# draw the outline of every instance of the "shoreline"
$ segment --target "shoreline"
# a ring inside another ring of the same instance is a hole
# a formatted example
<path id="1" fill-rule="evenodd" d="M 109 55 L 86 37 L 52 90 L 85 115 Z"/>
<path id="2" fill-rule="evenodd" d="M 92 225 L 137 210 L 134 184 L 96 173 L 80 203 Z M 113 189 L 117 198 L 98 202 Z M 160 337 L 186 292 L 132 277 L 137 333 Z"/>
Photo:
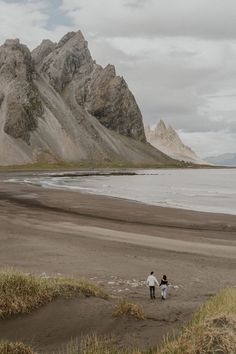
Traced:
<path id="1" fill-rule="evenodd" d="M 131 232 L 132 227 L 136 226 L 145 229 L 145 234 L 154 235 L 148 229 L 156 228 L 170 231 L 179 235 L 180 239 L 185 239 L 184 235 L 180 235 L 181 231 L 187 231 L 198 234 L 208 231 L 211 238 L 220 239 L 223 234 L 225 239 L 236 241 L 236 216 L 231 214 L 215 213 L 197 211 L 188 209 L 164 207 L 124 198 L 96 194 L 83 192 L 79 190 L 70 190 L 63 188 L 45 188 L 40 185 L 27 183 L 23 183 L 3 182 L 9 185 L 4 192 L 0 192 L 0 200 L 6 201 L 13 204 L 17 207 L 35 211 L 46 212 L 67 217 L 77 217 L 83 219 L 82 225 L 91 223 L 96 226 L 100 223 L 106 225 L 115 230 L 117 226 L 125 231 Z M 79 204 L 72 202 L 78 198 Z M 3 184 L 0 181 L 0 190 Z M 140 217 L 144 215 L 143 219 Z M 201 241 L 203 239 L 201 234 Z"/>
<path id="2" fill-rule="evenodd" d="M 123 222 L 129 224 L 135 223 L 150 226 L 164 227 L 172 229 L 186 229 L 199 231 L 236 232 L 236 216 L 231 214 L 197 211 L 189 209 L 166 207 L 161 206 L 124 198 L 84 192 L 77 190 L 71 190 L 64 188 L 46 188 L 40 185 L 27 183 L 8 182 L 0 180 L 0 189 L 5 191 L 0 193 L 0 197 L 7 200 L 27 208 L 33 208 L 55 212 L 69 214 L 73 216 L 78 216 L 97 219 L 101 219 L 105 221 Z M 102 209 L 100 213 L 96 205 L 101 204 Z M 81 208 L 81 203 L 76 203 L 77 197 L 82 202 L 83 206 Z M 110 205 L 115 206 L 115 212 L 110 207 Z M 124 214 L 121 209 L 125 209 Z"/>
<path id="3" fill-rule="evenodd" d="M 85 171 L 104 170 L 141 170 L 158 169 L 156 170 L 175 169 L 177 170 L 182 169 L 211 169 L 236 169 L 236 166 L 205 165 L 195 165 L 191 163 L 184 162 L 178 161 L 177 164 L 170 165 L 164 164 L 152 164 L 154 165 L 138 164 L 134 165 L 128 164 L 95 164 L 93 165 L 88 163 L 82 164 L 73 164 L 68 163 L 56 164 L 40 164 L 16 165 L 0 165 L 0 173 L 24 173 L 43 172 L 62 171 L 66 171 L 68 172 L 76 170 L 77 172 L 87 170 Z"/>
<path id="4" fill-rule="evenodd" d="M 186 212 L 203 213 L 210 214 L 209 217 L 211 217 L 211 214 L 215 214 L 224 216 L 228 215 L 236 217 L 236 211 L 231 213 L 223 208 L 222 211 L 213 210 L 203 205 L 195 206 L 189 204 L 189 206 L 182 204 L 178 201 L 175 201 L 171 204 L 165 204 L 164 202 L 154 203 L 140 199 L 136 199 L 131 196 L 118 196 L 113 193 L 107 194 L 103 193 L 98 190 L 74 186 L 68 186 L 65 184 L 48 183 L 45 180 L 45 185 L 42 180 L 41 182 L 36 179 L 41 179 L 46 178 L 91 177 L 130 176 L 140 176 L 159 175 L 158 170 L 155 170 L 155 173 L 147 173 L 148 170 L 128 169 L 121 171 L 113 169 L 111 170 L 98 170 L 68 171 L 62 170 L 61 172 L 55 173 L 55 171 L 23 171 L 14 179 L 16 172 L 6 172 L 4 173 L 0 171 L 0 181 L 5 177 L 6 178 L 5 182 L 8 183 L 25 184 L 42 188 L 49 190 L 65 191 L 70 192 L 75 192 L 88 195 L 94 195 L 109 198 L 119 199 L 125 201 L 130 201 L 146 205 L 168 209 L 179 210 Z M 174 205 L 178 202 L 178 206 Z M 32 181 L 29 181 L 31 177 Z"/>

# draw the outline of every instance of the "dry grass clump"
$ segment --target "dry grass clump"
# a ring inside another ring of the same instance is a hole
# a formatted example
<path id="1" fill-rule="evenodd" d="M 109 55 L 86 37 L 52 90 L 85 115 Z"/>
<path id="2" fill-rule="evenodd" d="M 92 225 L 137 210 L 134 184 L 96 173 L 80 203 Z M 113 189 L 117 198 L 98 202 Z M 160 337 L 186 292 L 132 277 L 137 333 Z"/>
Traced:
<path id="1" fill-rule="evenodd" d="M 93 335 L 88 335 L 83 337 L 80 342 L 76 339 L 71 341 L 59 354 L 144 354 L 144 352 L 137 350 L 128 349 L 124 349 L 120 348 L 116 345 L 115 340 L 112 336 L 98 336 L 95 334 L 91 334 Z"/>
<path id="2" fill-rule="evenodd" d="M 57 297 L 61 296 L 64 297 L 69 297 L 79 295 L 107 298 L 108 296 L 103 288 L 87 280 L 82 280 L 58 278 L 44 278 L 33 275 L 28 275 L 13 269 L 4 269 L 0 271 L 0 317 L 4 318 L 14 314 L 24 313 L 28 313 L 37 308 L 50 302 Z"/>
<path id="3" fill-rule="evenodd" d="M 166 339 L 162 349 L 157 353 L 162 354 L 183 354 L 187 353 L 192 354 L 236 354 L 236 288 L 224 289 L 204 303 L 196 313 L 190 323 L 182 330 L 181 334 L 172 341 Z"/>
<path id="4" fill-rule="evenodd" d="M 0 353 L 3 354 L 36 354 L 30 347 L 22 343 L 18 342 L 13 343 L 5 341 L 6 342 L 0 342 Z"/>
<path id="5" fill-rule="evenodd" d="M 90 335 L 88 335 L 83 337 L 79 342 L 78 339 L 73 340 L 66 346 L 64 350 L 59 353 L 60 354 L 99 354 L 97 353 L 108 354 L 115 353 L 114 345 L 112 337 L 106 336 L 98 336 L 94 334 Z"/>
<path id="6" fill-rule="evenodd" d="M 129 315 L 139 320 L 143 320 L 145 319 L 145 315 L 143 309 L 139 304 L 130 302 L 125 299 L 124 299 L 117 304 L 113 312 L 113 316 L 115 317 L 119 317 L 125 315 Z"/>
<path id="7" fill-rule="evenodd" d="M 73 296 L 76 294 L 81 294 L 87 297 L 97 297 L 101 298 L 106 299 L 108 298 L 108 294 L 103 287 L 100 286 L 93 282 L 86 279 L 82 279 L 76 280 L 78 279 L 60 278 L 53 278 L 49 279 L 46 279 L 51 282 L 51 283 L 54 288 L 55 293 L 57 296 L 61 296 L 68 297 Z"/>

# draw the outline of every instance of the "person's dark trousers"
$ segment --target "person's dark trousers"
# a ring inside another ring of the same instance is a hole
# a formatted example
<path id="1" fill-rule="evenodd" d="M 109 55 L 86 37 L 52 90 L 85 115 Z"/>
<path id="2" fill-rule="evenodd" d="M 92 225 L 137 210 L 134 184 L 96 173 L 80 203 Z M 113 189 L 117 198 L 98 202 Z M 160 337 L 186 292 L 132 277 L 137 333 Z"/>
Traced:
<path id="1" fill-rule="evenodd" d="M 150 292 L 150 297 L 151 299 L 155 299 L 155 286 L 149 286 Z"/>

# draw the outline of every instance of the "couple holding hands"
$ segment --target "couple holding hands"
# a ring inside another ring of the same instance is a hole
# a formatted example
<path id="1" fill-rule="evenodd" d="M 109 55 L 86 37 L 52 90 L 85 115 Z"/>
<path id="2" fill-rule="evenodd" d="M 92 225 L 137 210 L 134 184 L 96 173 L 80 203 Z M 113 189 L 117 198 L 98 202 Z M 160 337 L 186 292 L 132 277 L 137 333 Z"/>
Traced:
<path id="1" fill-rule="evenodd" d="M 153 270 L 148 277 L 146 281 L 147 286 L 149 286 L 150 293 L 150 297 L 151 299 L 155 299 L 155 285 L 160 286 L 161 292 L 161 296 L 162 300 L 166 300 L 167 296 L 168 284 L 167 276 L 165 275 L 164 274 L 162 278 L 160 284 L 154 275 L 154 274 Z"/>

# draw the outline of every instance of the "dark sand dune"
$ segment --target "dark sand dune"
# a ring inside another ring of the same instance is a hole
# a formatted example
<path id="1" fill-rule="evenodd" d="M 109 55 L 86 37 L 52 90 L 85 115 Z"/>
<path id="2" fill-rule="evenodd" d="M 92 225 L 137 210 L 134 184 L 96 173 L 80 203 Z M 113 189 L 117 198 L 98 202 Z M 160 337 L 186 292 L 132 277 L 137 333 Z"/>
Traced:
<path id="1" fill-rule="evenodd" d="M 94 333 L 101 335 L 109 335 L 114 336 L 121 343 L 126 346 L 136 346 L 147 347 L 156 345 L 158 341 L 160 342 L 167 329 L 177 328 L 178 322 L 182 320 L 181 314 L 175 312 L 169 317 L 160 316 L 158 308 L 161 302 L 154 304 L 150 302 L 145 305 L 147 314 L 149 312 L 150 319 L 142 321 L 126 317 L 120 318 L 114 318 L 111 315 L 115 301 L 90 298 L 88 299 L 77 299 L 65 300 L 59 299 L 28 316 L 20 316 L 14 319 L 0 321 L 0 328 L 1 338 L 6 338 L 12 340 L 18 340 L 19 338 L 25 342 L 29 343 L 36 349 L 47 352 L 52 352 L 57 348 L 61 349 L 71 338 L 76 338 L 80 339 L 83 335 Z M 155 313 L 151 313 L 154 307 Z"/>

